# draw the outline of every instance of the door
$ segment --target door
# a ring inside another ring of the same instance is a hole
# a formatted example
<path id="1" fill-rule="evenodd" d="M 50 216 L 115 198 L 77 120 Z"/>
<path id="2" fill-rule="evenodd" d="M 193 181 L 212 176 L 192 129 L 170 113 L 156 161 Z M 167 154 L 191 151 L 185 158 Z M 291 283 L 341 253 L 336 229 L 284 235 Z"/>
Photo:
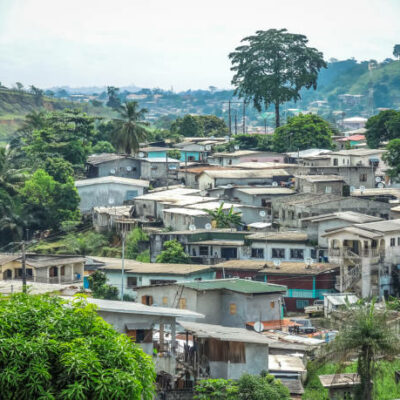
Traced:
<path id="1" fill-rule="evenodd" d="M 237 248 L 229 247 L 223 247 L 225 248 L 221 248 L 221 257 L 227 259 L 227 260 L 232 259 L 237 259 Z"/>

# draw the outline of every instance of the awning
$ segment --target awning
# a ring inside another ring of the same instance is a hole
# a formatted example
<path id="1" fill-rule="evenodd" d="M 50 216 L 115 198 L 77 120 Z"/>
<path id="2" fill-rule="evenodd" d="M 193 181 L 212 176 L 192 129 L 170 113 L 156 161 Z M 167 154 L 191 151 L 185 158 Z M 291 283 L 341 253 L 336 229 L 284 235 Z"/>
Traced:
<path id="1" fill-rule="evenodd" d="M 369 161 L 372 162 L 380 162 L 379 158 L 369 158 Z"/>
<path id="2" fill-rule="evenodd" d="M 153 327 L 152 323 L 148 322 L 149 323 L 144 322 L 141 322 L 137 323 L 129 323 L 125 325 L 127 331 L 135 330 L 149 330 L 153 328 Z"/>

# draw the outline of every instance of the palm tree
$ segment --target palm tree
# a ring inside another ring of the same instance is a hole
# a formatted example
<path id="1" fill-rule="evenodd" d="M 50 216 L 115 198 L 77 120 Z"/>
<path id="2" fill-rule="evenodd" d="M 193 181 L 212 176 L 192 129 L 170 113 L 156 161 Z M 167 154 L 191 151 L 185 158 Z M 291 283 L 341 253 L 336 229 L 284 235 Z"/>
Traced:
<path id="1" fill-rule="evenodd" d="M 361 384 L 356 398 L 360 400 L 369 400 L 373 399 L 373 380 L 377 370 L 376 363 L 377 359 L 391 358 L 400 353 L 399 337 L 395 331 L 390 327 L 388 313 L 384 310 L 378 310 L 375 306 L 375 301 L 368 305 L 358 305 L 348 306 L 341 321 L 341 328 L 334 342 L 330 345 L 324 359 L 329 358 L 341 362 L 357 359 L 357 371 L 360 377 Z"/>
<path id="2" fill-rule="evenodd" d="M 0 148 L 0 190 L 6 193 L 7 195 L 12 196 L 16 194 L 19 187 L 25 179 L 25 175 L 19 170 L 11 168 L 11 161 L 9 152 L 4 148 Z"/>
<path id="3" fill-rule="evenodd" d="M 224 208 L 224 202 L 222 202 L 218 208 L 214 210 L 210 210 L 206 209 L 202 210 L 210 215 L 213 221 L 215 221 L 217 228 L 229 228 L 233 225 L 236 226 L 241 223 L 241 213 L 235 212 L 232 205 L 228 212 L 229 213 L 225 213 Z"/>
<path id="4" fill-rule="evenodd" d="M 115 120 L 116 129 L 115 130 L 115 145 L 118 150 L 130 154 L 137 152 L 139 149 L 140 142 L 143 142 L 146 138 L 148 134 L 146 127 L 149 124 L 143 120 L 146 113 L 147 113 L 147 109 L 141 108 L 140 110 L 138 102 L 132 101 L 133 102 L 128 102 L 122 105 L 119 111 L 121 118 Z"/>

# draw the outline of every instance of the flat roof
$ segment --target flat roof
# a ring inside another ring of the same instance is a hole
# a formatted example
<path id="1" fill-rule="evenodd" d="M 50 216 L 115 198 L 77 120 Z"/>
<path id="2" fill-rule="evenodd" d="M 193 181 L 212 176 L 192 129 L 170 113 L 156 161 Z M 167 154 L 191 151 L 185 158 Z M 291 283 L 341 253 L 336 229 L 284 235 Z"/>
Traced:
<path id="1" fill-rule="evenodd" d="M 319 375 L 320 381 L 323 387 L 328 388 L 338 388 L 351 386 L 360 385 L 361 382 L 360 377 L 357 373 L 338 373 L 340 374 Z"/>
<path id="2" fill-rule="evenodd" d="M 355 189 L 355 190 L 351 192 L 351 196 L 359 197 L 380 196 L 392 196 L 400 199 L 400 188 L 366 188 L 362 191 L 362 193 L 360 189 Z"/>
<path id="3" fill-rule="evenodd" d="M 136 179 L 120 177 L 112 176 L 104 176 L 106 177 L 93 178 L 75 181 L 75 187 L 82 187 L 92 185 L 115 184 L 119 184 L 133 186 L 149 187 L 149 181 L 140 179 Z"/>
<path id="4" fill-rule="evenodd" d="M 219 325 L 205 324 L 196 322 L 180 321 L 177 322 L 187 331 L 199 338 L 211 338 L 223 341 L 241 342 L 246 343 L 267 344 L 273 343 L 273 340 L 268 338 L 261 334 L 243 328 L 227 327 Z"/>
<path id="5" fill-rule="evenodd" d="M 111 153 L 102 153 L 100 154 L 93 154 L 89 156 L 88 157 L 87 162 L 88 164 L 97 165 L 106 162 L 114 161 L 129 158 L 133 158 L 127 155 Z"/>
<path id="6" fill-rule="evenodd" d="M 253 195 L 290 195 L 295 194 L 297 193 L 293 190 L 289 188 L 277 187 L 250 187 L 248 188 L 236 188 L 236 190 L 242 193 Z"/>
<path id="7" fill-rule="evenodd" d="M 259 232 L 251 234 L 246 236 L 246 239 L 257 241 L 286 242 L 304 242 L 308 240 L 308 235 L 306 232 L 296 231 L 283 231 L 279 232 Z"/>
<path id="8" fill-rule="evenodd" d="M 200 175 L 205 174 L 213 178 L 241 179 L 264 178 L 272 178 L 276 176 L 291 176 L 286 170 L 282 169 L 275 169 L 253 170 L 255 169 L 250 170 L 236 169 L 224 170 L 216 169 L 214 170 L 206 170 Z"/>
<path id="9" fill-rule="evenodd" d="M 193 273 L 201 272 L 211 270 L 211 267 L 207 265 L 193 264 L 178 264 L 156 263 L 144 263 L 134 260 L 129 260 L 125 259 L 124 264 L 125 271 L 128 273 L 145 274 L 154 274 L 177 275 L 189 275 Z M 91 256 L 90 258 L 106 264 L 99 269 L 116 270 L 120 271 L 122 267 L 122 260 L 118 258 L 111 258 Z"/>
<path id="10" fill-rule="evenodd" d="M 353 156 L 368 156 L 378 154 L 382 154 L 386 152 L 387 152 L 387 150 L 381 149 L 347 149 L 349 150 L 344 150 L 336 151 L 331 153 L 332 155 Z"/>
<path id="11" fill-rule="evenodd" d="M 193 189 L 180 187 L 172 189 L 168 190 L 153 191 L 143 195 L 135 197 L 135 200 L 145 200 L 166 201 L 171 201 L 178 196 L 183 197 L 183 196 L 192 195 L 199 193 L 201 191 L 198 189 Z"/>
<path id="12" fill-rule="evenodd" d="M 339 182 L 343 182 L 344 180 L 342 176 L 334 175 L 296 175 L 296 178 L 306 180 L 306 181 L 311 183 L 326 182 L 335 182 L 335 181 Z"/>
<path id="13" fill-rule="evenodd" d="M 206 240 L 200 241 L 188 242 L 188 245 L 210 246 L 240 246 L 238 247 L 244 246 L 244 241 L 242 240 L 230 240 L 220 239 L 216 239 L 214 240 Z"/>
<path id="14" fill-rule="evenodd" d="M 145 158 L 139 158 L 139 160 L 151 163 L 179 163 L 180 165 L 180 160 L 175 159 L 168 157 L 151 157 L 147 158 L 143 157 Z"/>
<path id="15" fill-rule="evenodd" d="M 218 157 L 235 158 L 233 157 L 250 156 L 260 154 L 270 154 L 282 156 L 282 154 L 270 151 L 254 150 L 236 150 L 238 151 L 230 152 L 218 152 L 213 154 L 212 156 L 213 158 Z"/>
<path id="16" fill-rule="evenodd" d="M 180 318 L 204 318 L 204 315 L 199 313 L 188 310 L 154 306 L 149 306 L 139 303 L 128 301 L 121 301 L 97 299 L 89 297 L 85 299 L 88 303 L 97 305 L 99 311 L 103 311 L 119 313 L 133 314 L 150 315 Z M 69 300 L 73 300 L 73 298 L 69 298 L 63 295 L 63 299 Z"/>
<path id="17" fill-rule="evenodd" d="M 338 212 L 320 215 L 303 218 L 302 217 L 301 221 L 309 221 L 313 223 L 318 222 L 328 221 L 337 219 L 355 223 L 361 223 L 381 221 L 384 219 L 378 217 L 360 213 L 351 211 L 344 211 L 342 212 Z"/>
<path id="18" fill-rule="evenodd" d="M 209 216 L 209 214 L 204 211 L 198 209 L 188 208 L 168 208 L 170 209 L 165 209 L 164 208 L 163 213 L 175 214 L 193 216 Z"/>
<path id="19" fill-rule="evenodd" d="M 218 290 L 224 289 L 244 294 L 250 294 L 273 293 L 286 292 L 287 286 L 265 283 L 251 280 L 235 278 L 230 278 L 228 279 L 219 279 L 198 281 L 186 282 L 181 282 L 175 283 L 185 287 L 199 291 Z"/>

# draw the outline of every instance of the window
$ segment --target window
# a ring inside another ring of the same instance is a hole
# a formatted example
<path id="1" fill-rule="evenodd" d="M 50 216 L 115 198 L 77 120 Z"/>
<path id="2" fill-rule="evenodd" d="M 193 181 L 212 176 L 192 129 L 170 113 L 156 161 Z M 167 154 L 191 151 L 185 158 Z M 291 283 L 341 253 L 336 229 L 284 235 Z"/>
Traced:
<path id="1" fill-rule="evenodd" d="M 393 247 L 395 246 L 396 242 L 395 238 L 391 238 L 390 241 L 390 246 Z"/>
<path id="2" fill-rule="evenodd" d="M 138 286 L 137 285 L 137 277 L 128 277 L 127 280 L 127 287 L 129 288 Z"/>
<path id="3" fill-rule="evenodd" d="M 363 173 L 364 174 L 360 174 L 359 180 L 361 181 L 359 182 L 366 182 L 367 180 L 367 174 Z"/>
<path id="4" fill-rule="evenodd" d="M 303 309 L 308 306 L 309 306 L 309 300 L 296 300 L 296 308 L 299 309 Z"/>
<path id="5" fill-rule="evenodd" d="M 162 304 L 166 306 L 168 305 L 168 297 L 164 296 L 162 299 Z"/>
<path id="6" fill-rule="evenodd" d="M 180 298 L 179 301 L 179 308 L 182 309 L 186 309 L 186 298 Z"/>
<path id="7" fill-rule="evenodd" d="M 272 251 L 272 258 L 285 258 L 285 249 L 275 248 L 273 248 Z"/>
<path id="8" fill-rule="evenodd" d="M 338 159 L 334 158 L 336 159 L 333 159 L 333 164 L 334 166 L 338 166 Z"/>
<path id="9" fill-rule="evenodd" d="M 331 194 L 332 192 L 332 187 L 330 186 L 326 186 L 325 189 L 325 193 L 327 194 Z"/>
<path id="10" fill-rule="evenodd" d="M 316 259 L 317 258 L 317 254 L 316 249 L 311 249 L 310 255 L 312 259 Z"/>
<path id="11" fill-rule="evenodd" d="M 275 308 L 275 301 L 271 301 L 270 304 L 270 308 L 273 309 Z"/>
<path id="12" fill-rule="evenodd" d="M 229 311 L 231 315 L 235 315 L 237 311 L 237 307 L 235 303 L 231 303 L 229 309 Z"/>
<path id="13" fill-rule="evenodd" d="M 125 200 L 130 200 L 138 196 L 138 190 L 128 190 L 126 193 Z"/>
<path id="14" fill-rule="evenodd" d="M 400 237 L 398 237 L 397 241 L 397 245 L 400 246 Z"/>
<path id="15" fill-rule="evenodd" d="M 260 248 L 252 248 L 251 256 L 252 258 L 256 258 L 263 259 L 264 257 L 264 249 Z"/>
<path id="16" fill-rule="evenodd" d="M 144 295 L 143 297 L 142 295 L 141 301 L 142 299 L 142 304 L 150 306 L 153 304 L 153 298 L 152 296 Z"/>
<path id="17" fill-rule="evenodd" d="M 200 246 L 199 248 L 199 252 L 200 256 L 208 256 L 209 254 L 208 250 L 208 246 Z"/>
<path id="18" fill-rule="evenodd" d="M 290 249 L 290 258 L 295 259 L 304 259 L 304 250 L 302 249 Z"/>

